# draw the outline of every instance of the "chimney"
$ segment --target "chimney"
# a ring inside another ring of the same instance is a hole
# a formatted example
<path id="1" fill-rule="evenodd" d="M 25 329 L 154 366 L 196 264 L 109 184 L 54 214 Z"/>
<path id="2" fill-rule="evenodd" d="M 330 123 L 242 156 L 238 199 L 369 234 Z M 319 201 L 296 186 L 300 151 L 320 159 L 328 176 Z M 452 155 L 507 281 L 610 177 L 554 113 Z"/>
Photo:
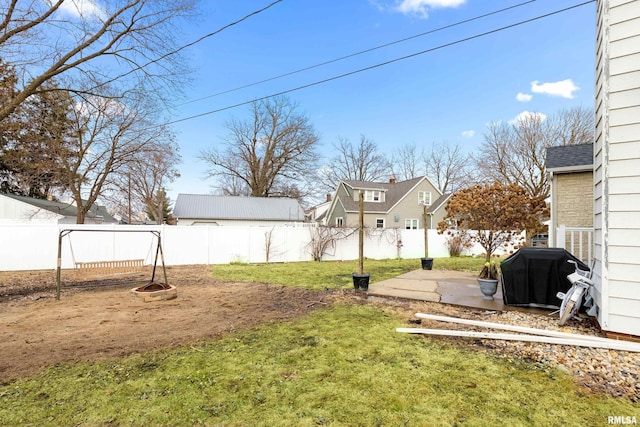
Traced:
<path id="1" fill-rule="evenodd" d="M 332 197 L 331 193 L 327 193 L 326 196 L 326 200 L 327 202 L 331 202 L 332 198 Z"/>
<path id="2" fill-rule="evenodd" d="M 396 179 L 394 175 L 393 177 L 390 178 L 389 181 L 390 184 L 394 184 L 396 183 Z"/>

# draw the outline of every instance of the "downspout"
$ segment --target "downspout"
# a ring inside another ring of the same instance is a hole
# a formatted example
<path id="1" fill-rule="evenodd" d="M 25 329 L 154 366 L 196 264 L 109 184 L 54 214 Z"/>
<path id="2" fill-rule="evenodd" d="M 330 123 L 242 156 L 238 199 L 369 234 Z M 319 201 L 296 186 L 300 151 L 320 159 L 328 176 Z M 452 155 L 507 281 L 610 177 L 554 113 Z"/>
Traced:
<path id="1" fill-rule="evenodd" d="M 559 247 L 556 241 L 556 229 L 557 225 L 556 223 L 557 219 L 556 208 L 557 207 L 556 192 L 555 176 L 552 172 L 548 172 L 547 180 L 551 183 L 550 188 L 550 204 L 551 208 L 550 213 L 550 217 L 548 229 L 548 247 Z"/>

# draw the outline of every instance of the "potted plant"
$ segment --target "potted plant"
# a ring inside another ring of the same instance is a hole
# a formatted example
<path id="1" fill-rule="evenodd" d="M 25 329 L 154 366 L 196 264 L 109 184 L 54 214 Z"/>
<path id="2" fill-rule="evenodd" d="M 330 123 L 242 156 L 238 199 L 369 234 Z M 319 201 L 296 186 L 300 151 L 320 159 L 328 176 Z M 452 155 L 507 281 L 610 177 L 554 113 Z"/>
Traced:
<path id="1" fill-rule="evenodd" d="M 424 237 L 424 248 L 425 256 L 421 260 L 421 265 L 423 270 L 431 270 L 433 266 L 433 258 L 429 258 L 428 253 L 428 237 L 427 214 L 427 206 L 425 203 L 423 206 L 423 215 Z"/>
<path id="2" fill-rule="evenodd" d="M 484 265 L 477 280 L 484 299 L 489 300 L 494 300 L 493 296 L 497 292 L 497 288 L 499 277 L 499 269 L 497 261 L 487 261 Z"/>
<path id="3" fill-rule="evenodd" d="M 359 234 L 359 244 L 358 246 L 359 250 L 358 267 L 356 272 L 352 274 L 353 282 L 355 290 L 367 291 L 369 283 L 370 275 L 364 272 L 364 256 L 363 252 L 364 240 L 364 194 L 361 190 L 359 193 L 359 226 L 358 230 Z"/>
<path id="4" fill-rule="evenodd" d="M 485 250 L 486 258 L 486 263 L 480 276 L 497 280 L 499 274 L 497 262 L 492 261 L 492 256 L 500 247 L 511 246 L 515 251 L 522 242 L 522 231 L 529 229 L 535 229 L 540 223 L 540 218 L 547 212 L 546 203 L 543 196 L 532 197 L 525 189 L 515 184 L 503 184 L 498 181 L 491 184 L 478 184 L 461 190 L 452 195 L 446 206 L 446 218 L 438 224 L 438 232 L 442 233 L 454 230 L 469 243 L 477 243 Z"/>

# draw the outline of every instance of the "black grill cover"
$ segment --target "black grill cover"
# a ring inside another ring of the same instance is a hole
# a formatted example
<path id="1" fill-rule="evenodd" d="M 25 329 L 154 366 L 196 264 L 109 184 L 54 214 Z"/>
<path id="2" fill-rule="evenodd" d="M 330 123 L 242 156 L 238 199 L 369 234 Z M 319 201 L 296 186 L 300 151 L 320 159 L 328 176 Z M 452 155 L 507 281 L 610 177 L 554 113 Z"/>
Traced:
<path id="1" fill-rule="evenodd" d="M 576 261 L 580 269 L 589 270 L 588 266 L 564 249 L 558 248 L 523 247 L 501 262 L 503 300 L 505 305 L 538 307 L 559 308 L 561 302 L 556 295 L 559 291 L 566 292 L 571 286 L 566 276 L 575 271 L 575 266 L 567 261 L 572 260 Z"/>

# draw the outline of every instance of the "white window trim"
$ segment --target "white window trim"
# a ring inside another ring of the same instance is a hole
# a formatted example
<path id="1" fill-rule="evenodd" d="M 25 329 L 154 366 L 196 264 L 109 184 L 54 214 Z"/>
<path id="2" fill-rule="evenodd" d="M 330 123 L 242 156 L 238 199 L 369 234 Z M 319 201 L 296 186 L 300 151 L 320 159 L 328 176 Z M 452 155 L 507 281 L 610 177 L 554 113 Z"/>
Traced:
<path id="1" fill-rule="evenodd" d="M 419 227 L 419 220 L 415 218 L 406 218 L 405 221 L 405 229 L 418 229 Z M 415 228 L 413 227 L 414 225 L 415 223 Z"/>
<path id="2" fill-rule="evenodd" d="M 376 218 L 376 228 L 380 228 L 384 229 L 386 225 L 386 222 L 385 218 Z M 378 221 L 382 221 L 382 227 L 379 227 L 378 225 Z"/>
<path id="3" fill-rule="evenodd" d="M 382 203 L 383 199 L 383 192 L 379 190 L 365 190 L 364 199 L 365 202 L 380 203 Z M 379 200 L 375 200 L 376 194 L 378 199 Z"/>
<path id="4" fill-rule="evenodd" d="M 344 225 L 344 218 L 342 217 L 336 217 L 335 220 L 335 226 L 338 227 L 343 227 Z"/>
<path id="5" fill-rule="evenodd" d="M 423 205 L 430 206 L 432 202 L 432 196 L 431 192 L 427 191 L 419 191 L 418 194 L 418 203 L 419 205 Z"/>

